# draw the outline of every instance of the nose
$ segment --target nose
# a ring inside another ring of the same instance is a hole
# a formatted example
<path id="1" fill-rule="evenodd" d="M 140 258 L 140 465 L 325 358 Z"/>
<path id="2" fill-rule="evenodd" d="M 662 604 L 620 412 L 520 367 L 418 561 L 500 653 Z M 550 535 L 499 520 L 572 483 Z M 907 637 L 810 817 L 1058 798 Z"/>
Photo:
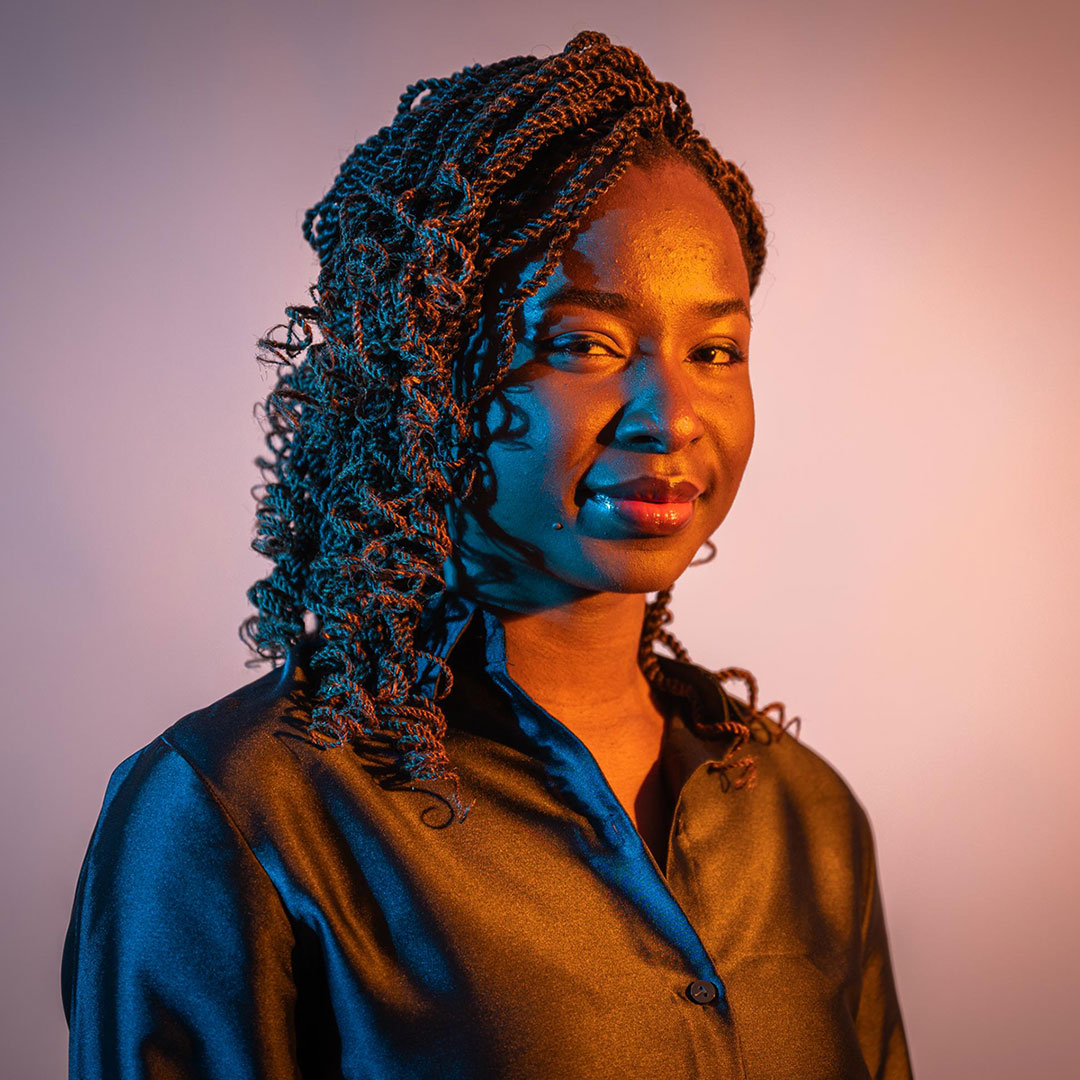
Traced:
<path id="1" fill-rule="evenodd" d="M 694 389 L 686 369 L 687 365 L 680 359 L 667 360 L 657 356 L 642 357 L 631 367 L 627 392 L 629 399 L 618 420 L 615 431 L 615 441 L 630 447 L 646 448 L 658 453 L 675 453 L 705 434 L 705 429 L 694 403 Z"/>

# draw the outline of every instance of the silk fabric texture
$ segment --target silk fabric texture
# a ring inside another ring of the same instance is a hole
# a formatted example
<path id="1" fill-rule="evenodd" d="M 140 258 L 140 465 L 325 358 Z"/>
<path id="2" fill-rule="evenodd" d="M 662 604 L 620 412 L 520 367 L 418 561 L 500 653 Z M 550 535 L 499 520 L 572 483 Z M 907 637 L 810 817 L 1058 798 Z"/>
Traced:
<path id="1" fill-rule="evenodd" d="M 798 740 L 765 723 L 750 748 L 757 762 L 757 786 L 736 790 L 716 767 L 730 742 L 698 738 L 673 706 L 665 728 L 660 761 L 674 811 L 665 867 L 658 867 L 585 745 L 509 678 L 502 624 L 493 612 L 448 592 L 424 614 L 425 640 L 453 669 L 446 748 L 474 805 L 464 822 L 454 822 L 437 785 L 397 786 L 386 782 L 385 758 L 365 747 L 320 747 L 310 738 L 310 641 L 292 649 L 285 665 L 177 723 L 114 771 L 79 879 L 61 970 L 73 1080 L 110 1077 L 304 1078 L 598 1078 L 830 1080 L 911 1076 L 891 967 L 870 826 L 863 810 L 837 772 Z M 723 713 L 722 692 L 704 669 L 661 656 L 663 670 L 695 687 L 710 717 Z M 430 663 L 422 676 L 431 690 L 439 671 Z"/>

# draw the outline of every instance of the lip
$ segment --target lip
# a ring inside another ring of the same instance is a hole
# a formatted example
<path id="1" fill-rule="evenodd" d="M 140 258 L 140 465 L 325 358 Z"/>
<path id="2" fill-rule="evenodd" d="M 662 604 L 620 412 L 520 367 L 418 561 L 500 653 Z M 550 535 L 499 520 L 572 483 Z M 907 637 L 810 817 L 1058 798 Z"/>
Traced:
<path id="1" fill-rule="evenodd" d="M 692 481 L 685 479 L 677 479 L 669 477 L 645 476 L 614 484 L 589 487 L 591 493 L 606 496 L 609 500 L 659 504 L 690 504 L 702 493 L 702 488 Z"/>
<path id="2" fill-rule="evenodd" d="M 694 500 L 664 502 L 614 497 L 603 491 L 590 493 L 589 500 L 603 516 L 617 524 L 620 529 L 628 528 L 632 534 L 660 536 L 670 535 L 683 529 L 692 519 L 695 509 Z"/>

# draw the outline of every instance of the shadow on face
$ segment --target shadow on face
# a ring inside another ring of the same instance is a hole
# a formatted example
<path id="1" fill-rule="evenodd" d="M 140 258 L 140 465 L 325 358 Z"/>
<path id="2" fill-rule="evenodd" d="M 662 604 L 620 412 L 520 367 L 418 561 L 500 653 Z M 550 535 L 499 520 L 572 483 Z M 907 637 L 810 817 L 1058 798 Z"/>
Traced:
<path id="1" fill-rule="evenodd" d="M 534 280 L 544 264 L 543 253 L 524 257 L 492 278 L 484 322 L 474 338 L 473 363 L 490 363 L 503 341 L 494 331 L 513 298 L 526 294 L 513 316 L 511 365 L 475 423 L 481 480 L 467 507 L 451 507 L 455 586 L 517 610 L 557 604 L 594 592 L 649 592 L 670 587 L 722 521 L 733 502 L 752 447 L 754 416 L 748 368 L 750 326 L 748 278 L 737 232 L 716 192 L 693 166 L 680 160 L 661 160 L 646 167 L 632 164 L 584 217 L 545 281 Z M 675 528 L 675 506 L 665 516 L 602 497 L 595 489 L 640 477 L 683 479 L 701 490 Z"/>

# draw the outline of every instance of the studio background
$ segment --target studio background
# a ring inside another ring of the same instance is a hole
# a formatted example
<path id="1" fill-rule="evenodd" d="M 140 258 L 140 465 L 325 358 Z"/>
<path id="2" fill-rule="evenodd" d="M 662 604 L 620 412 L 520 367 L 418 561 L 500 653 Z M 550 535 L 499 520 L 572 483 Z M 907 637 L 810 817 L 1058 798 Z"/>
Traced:
<path id="1" fill-rule="evenodd" d="M 112 768 L 174 721 L 267 671 L 246 669 L 236 627 L 249 612 L 244 592 L 267 565 L 250 550 L 260 433 L 251 408 L 270 386 L 254 359 L 255 339 L 304 296 L 315 266 L 299 225 L 354 144 L 388 122 L 407 82 L 516 54 L 557 52 L 578 29 L 601 29 L 687 92 L 700 130 L 749 173 L 771 229 L 768 265 L 755 299 L 751 367 L 758 417 L 756 446 L 712 563 L 690 569 L 675 587 L 673 629 L 703 666 L 745 665 L 758 675 L 764 703 L 778 698 L 803 719 L 802 738 L 837 767 L 867 808 L 875 829 L 894 968 L 918 1078 L 1075 1076 L 1075 971 L 1080 967 L 1076 678 L 1080 615 L 1077 295 L 1080 236 L 1075 7 L 1048 3 L 631 3 L 625 0 L 380 4 L 45 0 L 5 11 L 2 49 L 2 326 L 4 751 L 0 765 L 3 961 L 0 1012 L 5 1076 L 39 1080 L 65 1075 L 66 1033 L 59 997 L 59 960 L 77 874 Z"/>

